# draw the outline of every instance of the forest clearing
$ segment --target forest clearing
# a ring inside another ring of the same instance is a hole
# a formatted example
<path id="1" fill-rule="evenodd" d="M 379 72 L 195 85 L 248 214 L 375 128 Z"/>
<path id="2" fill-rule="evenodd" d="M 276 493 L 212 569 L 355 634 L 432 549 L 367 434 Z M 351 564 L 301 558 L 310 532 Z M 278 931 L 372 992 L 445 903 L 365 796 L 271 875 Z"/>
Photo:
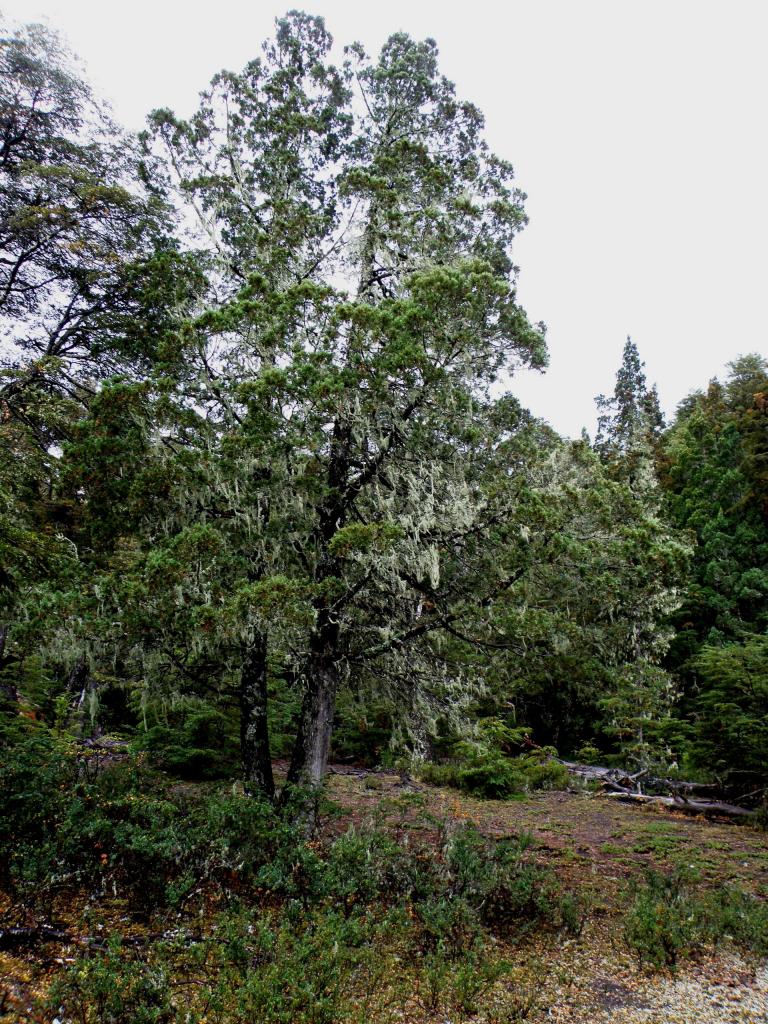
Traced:
<path id="1" fill-rule="evenodd" d="M 313 857 L 326 858 L 336 842 L 339 863 L 314 893 L 301 874 L 309 868 L 295 849 L 295 862 L 281 865 L 288 879 L 265 863 L 260 873 L 221 865 L 193 891 L 165 906 L 137 908 L 131 897 L 110 893 L 110 867 L 103 866 L 99 892 L 62 888 L 49 894 L 45 911 L 5 898 L 0 938 L 2 1021 L 72 1021 L 251 1022 L 485 1022 L 542 1021 L 671 1024 L 760 1024 L 768 1013 L 767 933 L 764 909 L 751 934 L 735 930 L 732 905 L 728 920 L 683 939 L 677 921 L 657 922 L 657 936 L 627 924 L 650 870 L 664 876 L 684 872 L 688 915 L 694 894 L 736 892 L 765 897 L 768 861 L 765 833 L 750 827 L 617 803 L 598 792 L 542 792 L 512 801 L 476 800 L 456 791 L 403 780 L 400 775 L 337 767 L 331 773 L 321 829 L 310 844 Z M 451 862 L 450 844 L 477 829 L 477 836 L 514 844 L 525 836 L 525 868 L 516 862 L 510 902 L 480 926 L 454 912 L 464 898 L 461 888 L 481 881 L 472 852 L 449 884 L 453 917 L 434 899 L 427 910 L 413 877 L 373 881 L 385 855 Z M 291 949 L 271 992 L 246 1008 L 238 991 L 222 983 L 221 971 L 234 970 L 216 944 L 245 943 L 236 956 L 258 956 L 259 945 L 245 920 L 279 919 L 292 907 L 304 935 L 332 925 L 333 945 L 316 963 L 317 949 Z M 203 799 L 201 784 L 175 784 L 176 799 Z M 51 986 L 64 979 L 64 1012 L 50 1002 Z M 665 892 L 652 914 L 667 912 L 681 893 Z M 367 921 L 374 933 L 350 935 L 350 921 Z M 158 865 L 148 860 L 132 884 L 139 886 Z M 387 917 L 399 901 L 409 923 Z M 4 930 L 13 925 L 30 933 L 15 940 Z M 654 946 L 671 938 L 681 946 Z"/>

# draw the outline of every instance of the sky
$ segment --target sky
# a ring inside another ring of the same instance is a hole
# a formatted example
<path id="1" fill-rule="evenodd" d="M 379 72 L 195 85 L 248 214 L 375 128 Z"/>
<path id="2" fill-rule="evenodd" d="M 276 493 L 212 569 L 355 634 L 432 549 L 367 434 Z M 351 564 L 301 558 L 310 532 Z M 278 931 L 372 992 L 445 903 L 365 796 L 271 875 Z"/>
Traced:
<path id="1" fill-rule="evenodd" d="M 703 387 L 740 353 L 768 353 L 768 135 L 766 131 L 768 64 L 764 56 L 768 6 L 763 0 L 485 0 L 454 5 L 430 0 L 389 0 L 382 4 L 328 0 L 314 2 L 150 0 L 116 3 L 103 0 L 0 0 L 0 10 L 12 20 L 45 22 L 62 33 L 84 61 L 88 77 L 127 128 L 139 130 L 149 109 L 166 106 L 185 116 L 194 110 L 197 94 L 220 68 L 238 69 L 257 53 L 277 18 L 293 5 L 322 16 L 339 46 L 357 39 L 372 53 L 395 30 L 437 40 L 443 72 L 484 112 L 490 146 L 515 166 L 518 185 L 526 192 L 530 223 L 518 240 L 515 259 L 520 269 L 518 296 L 533 320 L 546 322 L 551 365 L 545 374 L 521 373 L 510 385 L 522 402 L 568 436 L 594 430 L 596 393 L 611 392 L 626 336 L 635 341 L 668 415 L 693 388 Z"/>

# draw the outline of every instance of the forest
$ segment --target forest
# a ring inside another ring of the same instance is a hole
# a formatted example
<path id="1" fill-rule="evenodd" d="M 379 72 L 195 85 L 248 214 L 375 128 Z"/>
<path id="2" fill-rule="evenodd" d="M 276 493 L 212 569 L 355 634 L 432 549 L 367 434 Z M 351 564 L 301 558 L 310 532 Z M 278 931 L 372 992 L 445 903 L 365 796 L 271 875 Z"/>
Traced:
<path id="1" fill-rule="evenodd" d="M 707 860 L 699 880 L 655 838 L 644 888 L 625 864 L 635 900 L 617 924 L 630 955 L 667 972 L 701 945 L 734 942 L 744 956 L 767 954 L 768 688 L 768 360 L 735 338 L 724 379 L 697 380 L 668 423 L 634 341 L 617 339 L 615 391 L 597 398 L 598 432 L 565 439 L 515 399 L 515 371 L 547 368 L 546 330 L 519 305 L 513 247 L 527 217 L 511 164 L 487 147 L 482 113 L 439 72 L 437 44 L 395 33 L 374 58 L 352 43 L 335 64 L 323 19 L 291 11 L 243 71 L 217 73 L 188 120 L 158 108 L 137 137 L 120 128 L 56 33 L 40 25 L 2 26 L 0 50 L 0 914 L 1 975 L 0 1020 L 127 1024 L 331 1024 L 336 1021 L 545 1019 L 537 991 L 551 982 L 519 980 L 534 943 L 584 943 L 595 921 L 618 912 L 539 850 L 529 807 L 555 814 L 561 794 L 617 817 L 601 842 L 602 857 L 623 830 L 679 825 L 763 871 L 721 875 Z M 50 945 L 76 951 L 52 965 Z"/>

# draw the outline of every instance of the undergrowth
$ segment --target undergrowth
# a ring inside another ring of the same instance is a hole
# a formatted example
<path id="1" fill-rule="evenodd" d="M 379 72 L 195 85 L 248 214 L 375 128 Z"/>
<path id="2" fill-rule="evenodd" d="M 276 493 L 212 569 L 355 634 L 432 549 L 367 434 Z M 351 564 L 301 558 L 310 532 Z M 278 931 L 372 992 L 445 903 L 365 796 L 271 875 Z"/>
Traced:
<path id="1" fill-rule="evenodd" d="M 361 825 L 327 841 L 310 838 L 285 814 L 236 790 L 178 784 L 148 767 L 140 755 L 93 772 L 72 744 L 43 733 L 25 738 L 7 751 L 0 773 L 5 800 L 0 808 L 0 856 L 6 885 L 21 906 L 49 915 L 57 897 L 86 892 L 90 904 L 117 899 L 164 938 L 87 943 L 86 954 L 60 976 L 51 990 L 47 1011 L 77 1024 L 212 1024 L 325 1024 L 383 1018 L 393 1006 L 450 1011 L 457 1020 L 472 1013 L 508 977 L 510 966 L 498 952 L 536 929 L 578 932 L 583 918 L 574 896 L 563 892 L 554 873 L 536 862 L 528 835 L 492 840 L 472 826 L 425 820 L 425 837 Z"/>
<path id="2" fill-rule="evenodd" d="M 652 871 L 648 873 L 645 884 L 632 901 L 624 923 L 624 939 L 642 963 L 656 969 L 675 966 L 679 960 L 694 953 L 705 942 L 716 946 L 724 941 L 731 941 L 746 950 L 768 956 L 768 904 L 732 886 L 724 886 L 714 890 L 703 890 L 698 886 L 696 875 L 688 869 L 679 868 L 667 875 Z"/>

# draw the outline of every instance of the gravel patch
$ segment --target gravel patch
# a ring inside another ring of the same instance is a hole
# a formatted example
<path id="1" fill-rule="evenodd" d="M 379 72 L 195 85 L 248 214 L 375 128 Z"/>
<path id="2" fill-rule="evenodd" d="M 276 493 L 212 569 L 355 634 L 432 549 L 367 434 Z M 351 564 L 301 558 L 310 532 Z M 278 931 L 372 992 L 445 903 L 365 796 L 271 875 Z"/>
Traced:
<path id="1" fill-rule="evenodd" d="M 585 951 L 575 953 L 567 982 L 551 992 L 539 1019 L 567 1024 L 768 1024 L 768 964 L 748 960 L 735 951 L 718 951 L 693 963 L 682 965 L 675 974 L 646 974 L 622 957 L 596 956 Z"/>

